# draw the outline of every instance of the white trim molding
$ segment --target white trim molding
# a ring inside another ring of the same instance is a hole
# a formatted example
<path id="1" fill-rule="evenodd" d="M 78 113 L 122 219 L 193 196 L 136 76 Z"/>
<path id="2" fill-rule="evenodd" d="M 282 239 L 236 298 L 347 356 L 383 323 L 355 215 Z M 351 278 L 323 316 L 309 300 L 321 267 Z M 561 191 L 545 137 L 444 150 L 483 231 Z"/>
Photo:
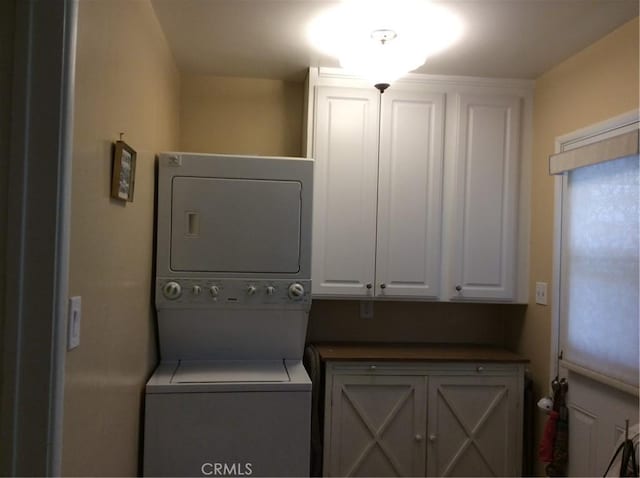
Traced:
<path id="1" fill-rule="evenodd" d="M 621 134 L 611 138 L 605 139 L 586 145 L 575 148 L 559 153 L 554 154 L 549 157 L 549 171 L 551 175 L 561 174 L 567 171 L 586 166 L 597 164 L 601 162 L 613 160 L 633 155 L 637 155 L 639 151 L 639 132 L 636 128 L 635 130 Z"/>
<path id="2" fill-rule="evenodd" d="M 75 47 L 78 0 L 55 1 L 16 1 L 15 51 L 8 195 L 6 287 L 6 315 L 2 330 L 3 354 L 0 441 L 0 473 L 6 476 L 57 476 L 61 474 L 62 428 L 69 244 L 70 195 Z"/>

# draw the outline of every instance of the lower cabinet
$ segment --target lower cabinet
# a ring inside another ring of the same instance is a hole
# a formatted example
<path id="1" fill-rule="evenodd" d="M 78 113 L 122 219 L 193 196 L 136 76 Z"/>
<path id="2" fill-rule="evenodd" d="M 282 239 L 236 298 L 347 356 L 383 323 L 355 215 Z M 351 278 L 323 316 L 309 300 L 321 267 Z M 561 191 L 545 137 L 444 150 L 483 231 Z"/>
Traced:
<path id="1" fill-rule="evenodd" d="M 326 366 L 325 426 L 323 472 L 325 476 L 517 476 L 521 474 L 522 432 L 522 405 L 524 366 L 520 364 L 485 364 L 451 363 L 429 364 L 419 363 L 399 364 L 388 362 L 374 363 L 330 362 Z"/>
<path id="2" fill-rule="evenodd" d="M 425 378 L 420 376 L 368 375 L 349 375 L 335 375 L 331 388 L 327 389 L 331 396 L 331 407 L 328 432 L 326 441 L 330 441 L 330 452 L 325 455 L 325 474 L 331 476 L 418 476 L 424 473 L 426 451 L 424 445 L 426 426 L 426 395 Z"/>

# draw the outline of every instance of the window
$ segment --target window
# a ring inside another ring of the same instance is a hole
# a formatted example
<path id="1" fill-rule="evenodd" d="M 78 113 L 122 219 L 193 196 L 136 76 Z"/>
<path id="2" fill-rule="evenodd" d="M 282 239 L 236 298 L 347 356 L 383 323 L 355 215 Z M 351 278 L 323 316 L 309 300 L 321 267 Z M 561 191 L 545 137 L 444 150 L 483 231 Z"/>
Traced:
<path id="1" fill-rule="evenodd" d="M 559 208 L 557 212 L 556 274 L 558 298 L 554 321 L 557 325 L 557 352 L 559 356 L 559 366 L 607 383 L 637 396 L 639 367 L 640 275 L 639 259 L 640 241 L 640 189 L 639 146 L 640 136 L 638 116 L 637 112 L 614 119 L 616 126 L 607 128 L 597 125 L 558 139 L 561 152 L 550 157 L 549 165 L 551 174 L 561 175 L 556 191 Z"/>
<path id="2" fill-rule="evenodd" d="M 560 303 L 560 347 L 566 366 L 576 365 L 637 388 L 639 367 L 639 237 L 639 157 L 635 155 L 581 167 L 565 172 L 563 177 Z"/>

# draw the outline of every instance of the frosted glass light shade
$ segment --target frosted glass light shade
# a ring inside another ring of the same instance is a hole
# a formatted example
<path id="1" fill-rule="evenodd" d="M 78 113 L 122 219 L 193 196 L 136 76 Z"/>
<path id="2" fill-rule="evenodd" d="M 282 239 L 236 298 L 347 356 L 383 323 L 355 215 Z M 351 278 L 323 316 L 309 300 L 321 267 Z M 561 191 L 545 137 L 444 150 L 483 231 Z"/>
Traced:
<path id="1" fill-rule="evenodd" d="M 342 68 L 348 71 L 363 77 L 373 83 L 390 83 L 407 73 L 423 65 L 426 60 L 426 54 L 419 50 L 408 45 L 398 38 L 384 44 L 371 41 L 343 53 L 339 58 Z"/>
<path id="2" fill-rule="evenodd" d="M 307 27 L 307 35 L 312 45 L 320 52 L 338 58 L 342 67 L 352 73 L 366 78 L 374 83 L 391 81 L 421 66 L 427 58 L 452 45 L 463 35 L 463 25 L 459 18 L 450 11 L 427 0 L 352 0 L 341 2 L 339 6 L 327 10 L 311 21 Z M 398 37 L 383 45 L 371 38 L 372 32 L 383 29 L 393 30 Z"/>

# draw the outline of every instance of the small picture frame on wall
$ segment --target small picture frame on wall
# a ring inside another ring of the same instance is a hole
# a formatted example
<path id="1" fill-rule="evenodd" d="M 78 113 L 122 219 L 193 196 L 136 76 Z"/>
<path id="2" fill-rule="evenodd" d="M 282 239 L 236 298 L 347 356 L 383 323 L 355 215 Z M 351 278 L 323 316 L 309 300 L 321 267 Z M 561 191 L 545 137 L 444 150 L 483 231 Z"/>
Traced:
<path id="1" fill-rule="evenodd" d="M 129 202 L 133 202 L 135 182 L 136 156 L 136 151 L 123 141 L 119 140 L 115 142 L 112 172 L 111 193 L 111 197 Z"/>

